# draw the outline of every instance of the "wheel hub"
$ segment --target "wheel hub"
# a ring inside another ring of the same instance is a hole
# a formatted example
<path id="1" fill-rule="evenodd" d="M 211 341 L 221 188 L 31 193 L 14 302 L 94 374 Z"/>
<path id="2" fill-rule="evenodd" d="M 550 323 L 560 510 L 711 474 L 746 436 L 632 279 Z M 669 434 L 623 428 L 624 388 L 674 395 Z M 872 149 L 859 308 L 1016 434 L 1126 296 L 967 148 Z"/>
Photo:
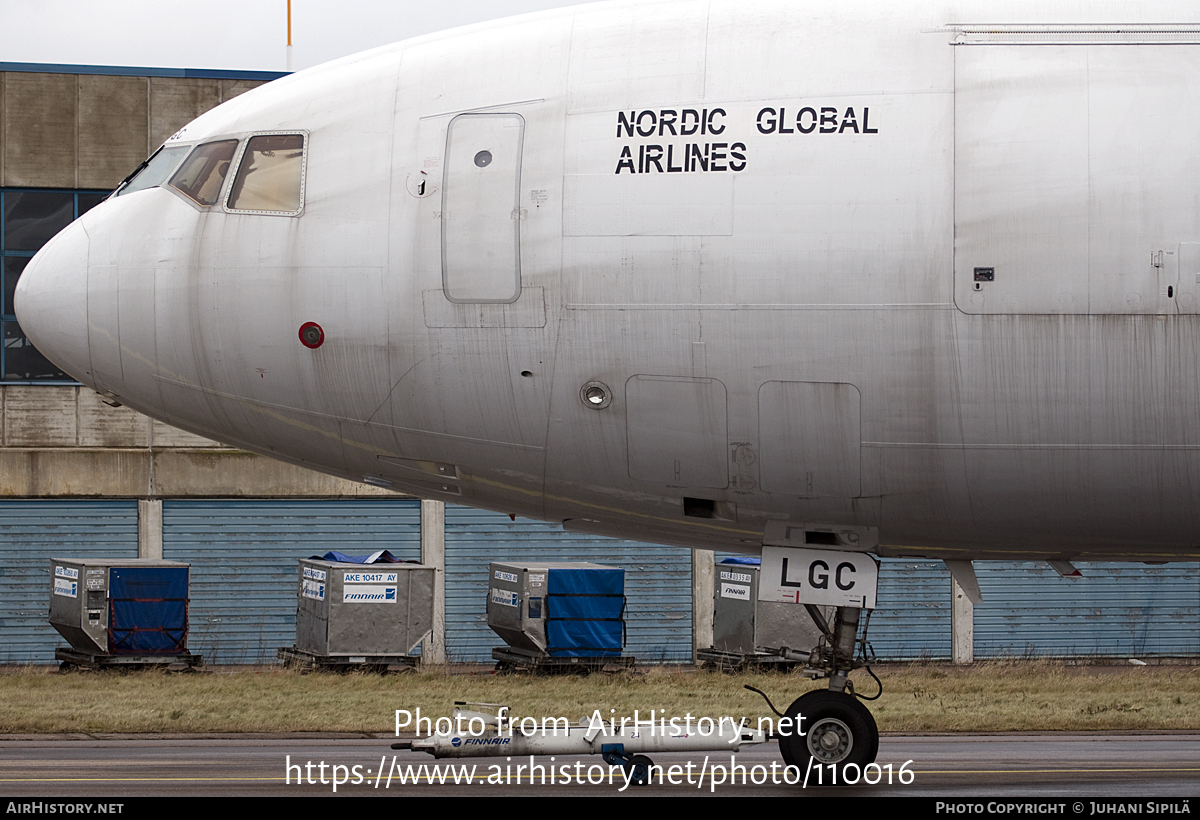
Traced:
<path id="1" fill-rule="evenodd" d="M 823 718 L 809 729 L 809 750 L 812 756 L 822 763 L 837 763 L 845 759 L 850 753 L 854 745 L 853 734 L 847 724 L 835 718 Z"/>

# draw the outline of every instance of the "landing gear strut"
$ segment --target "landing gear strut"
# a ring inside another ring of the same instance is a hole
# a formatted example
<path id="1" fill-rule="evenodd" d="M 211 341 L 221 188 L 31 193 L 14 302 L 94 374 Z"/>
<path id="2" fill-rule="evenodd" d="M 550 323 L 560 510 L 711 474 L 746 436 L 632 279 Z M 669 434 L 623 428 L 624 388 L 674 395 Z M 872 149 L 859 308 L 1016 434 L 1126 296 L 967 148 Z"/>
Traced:
<path id="1" fill-rule="evenodd" d="M 780 750 L 786 764 L 797 766 L 804 772 L 811 765 L 855 765 L 862 767 L 874 761 L 878 751 L 879 731 L 871 712 L 858 700 L 848 676 L 852 670 L 866 666 L 870 651 L 865 636 L 865 623 L 861 642 L 857 637 L 862 610 L 854 607 L 837 607 L 835 622 L 831 628 L 818 606 L 805 605 L 822 634 L 822 639 L 807 656 L 784 647 L 778 651 L 786 658 L 807 660 L 804 672 L 814 678 L 829 677 L 829 689 L 809 692 L 794 701 L 783 714 L 791 720 L 792 731 L 780 733 Z"/>

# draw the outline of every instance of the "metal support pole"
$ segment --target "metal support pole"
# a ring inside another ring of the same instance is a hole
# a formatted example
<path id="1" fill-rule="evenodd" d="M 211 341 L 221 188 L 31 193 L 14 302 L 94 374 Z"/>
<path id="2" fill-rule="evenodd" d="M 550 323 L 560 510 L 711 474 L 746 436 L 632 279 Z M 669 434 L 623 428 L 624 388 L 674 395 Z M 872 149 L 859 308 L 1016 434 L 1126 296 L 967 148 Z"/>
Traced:
<path id="1" fill-rule="evenodd" d="M 421 527 L 422 563 L 435 568 L 433 612 L 433 626 L 431 634 L 422 647 L 422 662 L 428 664 L 446 664 L 445 573 L 445 510 L 443 501 L 421 500 Z"/>
<path id="2" fill-rule="evenodd" d="M 952 578 L 952 659 L 955 664 L 973 664 L 973 603 L 956 579 Z"/>
<path id="3" fill-rule="evenodd" d="M 163 559 L 163 522 L 162 503 L 161 499 L 138 499 L 138 557 L 145 559 Z"/>
<path id="4" fill-rule="evenodd" d="M 715 552 L 708 550 L 693 550 L 693 559 L 692 609 L 693 613 L 693 661 L 695 661 L 697 650 L 712 647 L 714 643 L 713 628 L 714 604 L 714 572 Z"/>

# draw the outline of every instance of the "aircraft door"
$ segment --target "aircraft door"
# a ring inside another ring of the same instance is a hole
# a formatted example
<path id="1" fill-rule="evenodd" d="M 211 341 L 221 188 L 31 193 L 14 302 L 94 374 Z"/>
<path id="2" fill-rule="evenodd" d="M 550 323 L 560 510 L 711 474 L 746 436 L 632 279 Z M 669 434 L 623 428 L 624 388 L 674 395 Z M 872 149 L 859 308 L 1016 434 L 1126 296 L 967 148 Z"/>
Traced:
<path id="1" fill-rule="evenodd" d="M 448 300 L 457 303 L 513 303 L 519 298 L 521 290 L 520 257 L 520 190 L 524 121 L 520 115 L 509 113 L 472 113 L 455 116 L 448 125 L 443 181 L 441 229 L 443 291 Z"/>
<path id="2" fill-rule="evenodd" d="M 964 31 L 955 54 L 955 300 L 961 311 L 977 314 L 1200 314 L 1200 283 L 1180 269 L 1176 248 L 1200 240 L 1196 217 L 1196 180 L 1200 167 L 1193 126 L 1200 90 L 1192 79 L 1200 72 L 1200 43 L 1155 44 L 1145 38 L 1195 38 L 1196 33 L 1102 30 L 1059 32 L 1065 42 L 1050 46 L 1027 32 L 991 26 Z"/>

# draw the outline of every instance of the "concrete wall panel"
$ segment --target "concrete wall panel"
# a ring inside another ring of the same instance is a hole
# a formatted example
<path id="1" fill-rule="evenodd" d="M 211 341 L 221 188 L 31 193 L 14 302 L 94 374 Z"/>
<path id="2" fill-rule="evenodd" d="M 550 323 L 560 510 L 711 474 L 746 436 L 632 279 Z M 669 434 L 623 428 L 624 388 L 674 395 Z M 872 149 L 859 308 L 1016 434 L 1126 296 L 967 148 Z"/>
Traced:
<path id="1" fill-rule="evenodd" d="M 151 446 L 158 448 L 194 448 L 217 449 L 227 446 L 218 442 L 174 427 L 156 420 L 151 420 Z"/>
<path id="2" fill-rule="evenodd" d="M 225 102 L 263 84 L 261 81 L 251 80 L 221 80 L 221 103 Z"/>
<path id="3" fill-rule="evenodd" d="M 203 113 L 222 102 L 220 81 L 212 79 L 183 79 L 154 77 L 149 79 L 149 140 L 146 147 L 147 156 L 180 128 Z"/>
<path id="4" fill-rule="evenodd" d="M 78 151 L 79 165 L 77 187 L 105 189 L 113 188 L 147 157 L 147 78 L 97 75 L 78 75 Z"/>
<path id="5" fill-rule="evenodd" d="M 6 75 L 3 145 L 5 175 L 1 183 L 6 186 L 50 187 L 76 188 L 77 143 L 76 122 L 78 77 L 74 75 L 13 73 Z"/>
<path id="6" fill-rule="evenodd" d="M 241 451 L 231 450 L 217 451 L 168 450 L 154 452 L 155 494 L 163 496 L 272 497 L 310 496 L 331 497 L 399 497 L 394 492 L 330 476 Z"/>
<path id="7" fill-rule="evenodd" d="M 178 129 L 211 108 L 264 83 L 260 80 L 114 76 L 0 72 L 0 185 L 18 187 L 85 188 L 108 189 L 115 185 Z"/>
<path id="8" fill-rule="evenodd" d="M 130 496 L 321 497 L 395 497 L 389 491 L 336 478 L 248 453 L 166 425 L 124 407 L 108 407 L 93 390 L 80 386 L 0 385 L 0 411 L 3 415 L 3 446 L 12 450 L 0 450 L 0 496 L 45 495 L 126 497 Z"/>
<path id="9" fill-rule="evenodd" d="M 0 453 L 0 496 L 12 497 L 144 497 L 151 478 L 151 455 L 149 450 L 84 450 L 66 449 L 56 450 L 2 449 Z"/>
<path id="10" fill-rule="evenodd" d="M 394 498 L 403 496 L 382 489 L 328 476 L 241 451 L 154 451 L 147 449 L 71 449 L 0 448 L 0 498 L 75 497 L 131 498 L 166 497 L 351 498 L 369 497 Z"/>
<path id="11" fill-rule="evenodd" d="M 76 392 L 77 422 L 77 444 L 82 447 L 148 447 L 150 443 L 150 419 L 126 407 L 112 407 L 104 403 L 100 396 L 91 389 L 73 388 Z"/>
<path id="12" fill-rule="evenodd" d="M 75 395 L 80 388 L 67 386 L 19 385 L 9 385 L 4 388 L 5 398 L 5 410 L 3 422 L 4 447 L 72 447 L 77 445 L 77 413 Z"/>
<path id="13" fill-rule="evenodd" d="M 150 419 L 127 408 L 106 406 L 94 391 L 80 386 L 52 385 L 5 385 L 0 390 L 3 400 L 0 405 L 5 411 L 3 429 L 5 446 L 20 447 L 146 447 L 150 445 Z M 209 440 L 192 437 L 196 441 L 190 446 L 213 446 Z"/>

